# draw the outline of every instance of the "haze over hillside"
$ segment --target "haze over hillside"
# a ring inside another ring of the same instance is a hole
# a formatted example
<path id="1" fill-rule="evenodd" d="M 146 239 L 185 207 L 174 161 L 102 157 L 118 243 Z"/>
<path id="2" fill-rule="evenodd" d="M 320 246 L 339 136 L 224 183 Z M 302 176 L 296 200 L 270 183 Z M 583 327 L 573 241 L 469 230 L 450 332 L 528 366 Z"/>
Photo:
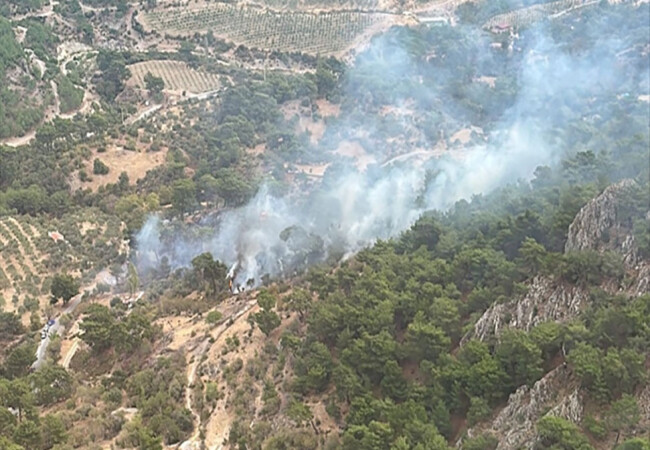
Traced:
<path id="1" fill-rule="evenodd" d="M 650 450 L 650 57 L 650 5 L 645 1 L 537 0 L 472 1 L 312 0 L 198 1 L 8 0 L 0 5 L 0 444 L 2 450 L 132 449 L 582 449 Z"/>

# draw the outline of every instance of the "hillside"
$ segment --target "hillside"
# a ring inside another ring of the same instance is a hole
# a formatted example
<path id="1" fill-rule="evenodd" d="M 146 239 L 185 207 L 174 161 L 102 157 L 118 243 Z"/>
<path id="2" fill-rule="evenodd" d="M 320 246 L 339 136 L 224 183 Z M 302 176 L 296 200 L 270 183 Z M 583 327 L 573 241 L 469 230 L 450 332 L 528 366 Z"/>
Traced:
<path id="1" fill-rule="evenodd" d="M 367 450 L 513 449 L 650 450 L 650 3 L 642 1 L 252 0 L 243 1 L 163 0 L 7 0 L 0 9 L 0 450 L 132 449 Z"/>

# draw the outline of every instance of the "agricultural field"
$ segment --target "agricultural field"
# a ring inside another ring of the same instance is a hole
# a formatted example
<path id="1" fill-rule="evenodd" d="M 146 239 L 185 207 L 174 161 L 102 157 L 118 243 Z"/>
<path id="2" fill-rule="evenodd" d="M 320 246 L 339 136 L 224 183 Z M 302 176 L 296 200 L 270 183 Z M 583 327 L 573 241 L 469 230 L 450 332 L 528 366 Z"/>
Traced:
<path id="1" fill-rule="evenodd" d="M 529 7 L 519 9 L 495 16 L 491 18 L 484 24 L 484 28 L 489 29 L 498 26 L 519 27 L 523 27 L 544 19 L 559 17 L 575 9 L 581 8 L 598 4 L 599 0 L 562 0 L 554 2 L 533 5 Z"/>
<path id="2" fill-rule="evenodd" d="M 70 274 L 81 275 L 83 282 L 92 279 L 99 268 L 108 266 L 122 253 L 127 252 L 122 238 L 123 226 L 117 218 L 107 216 L 92 208 L 79 215 L 73 215 L 59 219 L 44 219 L 27 216 L 6 216 L 0 218 L 0 298 L 4 298 L 4 309 L 23 313 L 36 310 L 48 302 L 49 295 L 49 277 L 65 267 Z M 59 232 L 63 239 L 55 240 L 48 234 L 54 231 Z"/>
<path id="3" fill-rule="evenodd" d="M 314 13 L 298 12 L 277 12 L 256 8 L 241 7 L 223 3 L 211 3 L 200 9 L 185 7 L 158 8 L 143 15 L 146 28 L 173 35 L 180 35 L 211 31 L 217 36 L 252 48 L 273 49 L 288 52 L 299 52 L 326 55 L 343 51 L 372 26 L 384 23 L 391 23 L 397 16 L 391 14 L 356 12 L 351 11 Z"/>
<path id="4" fill-rule="evenodd" d="M 215 90 L 220 86 L 219 76 L 215 74 L 190 68 L 185 62 L 169 60 L 152 60 L 136 63 L 128 66 L 132 76 L 129 82 L 138 87 L 144 89 L 145 85 L 144 79 L 148 72 L 155 76 L 163 79 L 166 91 L 185 91 L 198 94 L 204 92 Z"/>
<path id="5" fill-rule="evenodd" d="M 395 6 L 392 1 L 382 0 L 338 0 L 334 2 L 326 0 L 263 0 L 264 5 L 277 9 L 282 9 L 305 10 L 317 8 L 337 8 L 370 10 L 387 9 Z"/>
<path id="6" fill-rule="evenodd" d="M 22 223 L 12 217 L 5 217 L 0 220 L 0 291 L 6 301 L 13 298 L 19 294 L 26 294 L 35 298 L 40 294 L 41 280 L 39 276 L 44 270 L 41 253 L 37 249 L 35 243 L 41 236 L 41 232 L 35 227 L 27 223 Z"/>

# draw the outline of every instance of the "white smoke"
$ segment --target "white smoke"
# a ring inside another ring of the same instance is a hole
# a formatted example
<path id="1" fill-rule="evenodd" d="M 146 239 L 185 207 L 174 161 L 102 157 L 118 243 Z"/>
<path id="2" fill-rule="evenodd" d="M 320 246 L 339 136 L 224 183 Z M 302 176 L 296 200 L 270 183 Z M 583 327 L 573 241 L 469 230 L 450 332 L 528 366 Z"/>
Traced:
<path id="1" fill-rule="evenodd" d="M 445 210 L 459 200 L 486 193 L 509 182 L 531 179 L 536 166 L 555 164 L 566 150 L 556 142 L 557 137 L 549 134 L 552 117 L 543 117 L 538 111 L 546 102 L 555 101 L 565 92 L 611 91 L 615 89 L 618 74 L 608 59 L 577 58 L 550 48 L 547 40 L 540 38 L 534 48 L 521 50 L 526 52 L 518 78 L 519 97 L 498 122 L 484 144 L 465 150 L 462 158 L 448 156 L 424 164 L 400 163 L 383 167 L 371 165 L 364 172 L 352 167 L 326 173 L 321 185 L 309 194 L 273 196 L 265 186 L 243 207 L 223 212 L 214 220 L 207 222 L 194 235 L 181 227 L 166 233 L 168 240 L 161 239 L 161 220 L 152 216 L 137 235 L 138 265 L 144 269 L 158 266 L 161 255 L 167 256 L 174 268 L 188 266 L 194 256 L 206 251 L 228 266 L 237 283 L 244 285 L 249 279 L 258 285 L 263 276 L 278 277 L 291 275 L 294 270 L 325 259 L 332 254 L 345 257 L 380 239 L 390 238 L 406 230 L 428 209 Z M 391 58 L 380 48 L 371 48 L 369 55 L 379 55 L 374 64 L 382 67 L 388 79 L 398 79 L 411 68 L 405 51 Z M 368 117 L 363 127 L 373 133 L 378 129 L 375 117 Z M 566 99 L 566 105 L 557 105 L 571 108 L 571 99 Z M 416 95 L 422 95 L 422 87 L 418 87 Z M 373 153 L 382 156 L 380 148 Z M 380 39 L 374 46 L 384 45 Z"/>

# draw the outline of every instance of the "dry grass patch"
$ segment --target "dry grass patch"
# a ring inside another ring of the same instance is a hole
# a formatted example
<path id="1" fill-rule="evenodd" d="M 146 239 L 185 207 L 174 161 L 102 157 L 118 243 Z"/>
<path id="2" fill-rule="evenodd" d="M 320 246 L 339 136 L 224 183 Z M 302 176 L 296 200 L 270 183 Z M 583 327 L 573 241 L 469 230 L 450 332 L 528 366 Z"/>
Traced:
<path id="1" fill-rule="evenodd" d="M 138 180 L 144 178 L 147 172 L 152 169 L 163 164 L 166 158 L 167 149 L 156 152 L 134 151 L 129 151 L 119 146 L 109 147 L 106 152 L 100 153 L 94 152 L 93 156 L 90 160 L 85 162 L 85 172 L 90 175 L 91 180 L 86 182 L 81 182 L 76 174 L 71 182 L 72 189 L 84 189 L 89 188 L 94 191 L 101 186 L 111 183 L 117 183 L 121 173 L 126 172 L 131 183 L 135 183 Z M 102 175 L 93 175 L 93 162 L 96 158 L 100 159 L 109 169 L 108 174 Z"/>

